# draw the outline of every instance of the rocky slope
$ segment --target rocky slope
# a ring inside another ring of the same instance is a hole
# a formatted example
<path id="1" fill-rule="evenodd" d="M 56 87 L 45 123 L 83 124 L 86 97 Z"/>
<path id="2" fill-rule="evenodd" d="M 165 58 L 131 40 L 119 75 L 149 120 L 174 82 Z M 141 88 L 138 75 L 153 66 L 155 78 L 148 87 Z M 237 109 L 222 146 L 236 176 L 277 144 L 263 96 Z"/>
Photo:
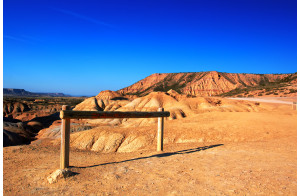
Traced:
<path id="1" fill-rule="evenodd" d="M 37 134 L 41 129 L 49 127 L 54 121 L 60 120 L 58 111 L 59 112 L 63 105 L 68 105 L 72 106 L 76 105 L 81 102 L 84 98 L 54 98 L 50 97 L 41 99 L 42 98 L 14 97 L 4 97 L 3 102 L 3 145 L 6 146 L 19 145 L 24 144 L 28 144 L 35 140 Z"/>
<path id="2" fill-rule="evenodd" d="M 221 96 L 238 97 L 255 97 L 259 96 L 270 97 L 296 97 L 297 95 L 297 73 L 293 73 L 282 79 L 278 81 L 274 82 L 261 83 L 255 86 L 248 86 L 244 88 L 237 88 L 225 93 L 221 94 Z"/>
<path id="3" fill-rule="evenodd" d="M 132 100 L 121 100 L 124 98 L 118 97 L 119 100 L 113 100 L 120 95 L 112 91 L 106 91 L 100 92 L 98 96 L 87 99 L 75 107 L 76 110 L 86 110 L 90 109 L 96 111 L 156 111 L 160 107 L 166 108 L 164 109 L 170 112 L 170 117 L 166 118 L 166 122 L 175 120 L 176 122 L 185 119 L 192 119 L 200 114 L 214 112 L 255 112 L 269 110 L 266 106 L 262 106 L 258 103 L 246 101 L 239 101 L 216 97 L 202 97 L 190 98 L 180 95 L 172 90 L 166 92 L 152 92 L 146 96 L 137 98 Z M 153 128 L 157 126 L 157 118 L 151 118 L 147 119 L 143 118 L 133 119 L 91 119 L 81 120 L 77 122 L 72 121 L 72 126 L 78 130 L 72 130 L 70 146 L 80 149 L 105 152 L 128 152 L 140 149 L 155 142 L 155 133 L 147 134 L 142 136 L 138 134 L 140 130 L 144 130 L 150 133 Z M 58 123 L 46 129 L 40 131 L 38 138 L 49 138 L 56 140 L 52 143 L 59 145 L 60 141 L 60 124 Z M 176 140 L 179 143 L 185 141 L 184 137 Z M 175 141 L 175 135 L 171 141 Z M 119 128 L 120 132 L 114 130 Z M 75 127 L 76 125 L 80 130 Z"/>
<path id="4" fill-rule="evenodd" d="M 265 114 L 270 114 L 269 120 L 275 121 L 272 117 L 274 111 L 279 110 L 286 111 L 286 115 L 297 114 L 288 104 L 274 104 L 235 100 L 224 98 L 209 97 L 185 98 L 178 101 L 162 92 L 153 92 L 147 96 L 136 99 L 117 111 L 128 110 L 154 110 L 158 107 L 165 107 L 171 114 L 170 118 L 165 118 L 165 135 L 164 144 L 179 144 L 184 143 L 221 141 L 240 142 L 247 140 L 255 141 L 267 137 L 281 137 L 276 135 L 276 131 L 270 128 L 272 124 L 268 121 L 263 120 Z M 156 137 L 157 123 L 156 119 L 100 119 L 96 120 L 89 120 L 87 124 L 92 125 L 91 129 L 73 132 L 70 137 L 70 146 L 77 149 L 88 150 L 107 153 L 116 152 L 132 152 L 155 147 L 156 141 Z M 39 138 L 52 138 L 51 143 L 58 146 L 60 145 L 60 126 L 58 125 L 43 131 Z M 215 120 L 216 116 L 223 116 L 218 122 Z M 239 120 L 240 115 L 245 117 L 243 121 Z M 204 124 L 209 124 L 208 128 Z M 261 124 L 256 123 L 260 120 Z M 270 134 L 271 129 L 274 133 Z"/>
<path id="5" fill-rule="evenodd" d="M 97 96 L 88 98 L 79 104 L 74 108 L 74 110 L 91 111 L 104 111 L 115 110 L 128 103 L 128 98 L 124 97 L 122 97 L 120 93 L 113 91 L 108 90 L 104 91 L 101 91 Z"/>
<path id="6" fill-rule="evenodd" d="M 241 88 L 249 86 L 255 86 L 261 84 L 266 84 L 266 83 L 279 81 L 291 75 L 289 74 L 249 74 L 227 73 L 213 71 L 209 72 L 204 72 L 182 73 L 165 73 L 161 74 L 157 73 L 149 76 L 128 87 L 122 89 L 117 92 L 123 95 L 136 95 L 143 96 L 151 92 L 156 91 L 161 91 L 166 92 L 171 89 L 183 94 L 194 96 L 200 96 L 217 95 L 228 92 L 232 90 L 237 88 Z"/>

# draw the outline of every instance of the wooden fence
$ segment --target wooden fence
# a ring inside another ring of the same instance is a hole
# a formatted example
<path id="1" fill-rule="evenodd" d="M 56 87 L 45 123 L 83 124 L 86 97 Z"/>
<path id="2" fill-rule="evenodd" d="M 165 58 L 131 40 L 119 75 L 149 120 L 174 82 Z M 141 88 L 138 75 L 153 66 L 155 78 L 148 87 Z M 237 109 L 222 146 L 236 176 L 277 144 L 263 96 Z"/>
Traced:
<path id="1" fill-rule="evenodd" d="M 72 111 L 69 106 L 63 104 L 60 114 L 60 118 L 62 119 L 61 138 L 61 144 L 60 165 L 60 169 L 64 169 L 69 167 L 69 159 L 70 137 L 70 119 L 88 119 L 111 118 L 158 118 L 157 142 L 157 151 L 163 151 L 163 139 L 164 121 L 164 117 L 169 117 L 171 112 L 164 111 L 164 108 L 159 108 L 157 112 L 119 112 L 113 111 L 115 112 L 110 112 L 88 111 Z"/>

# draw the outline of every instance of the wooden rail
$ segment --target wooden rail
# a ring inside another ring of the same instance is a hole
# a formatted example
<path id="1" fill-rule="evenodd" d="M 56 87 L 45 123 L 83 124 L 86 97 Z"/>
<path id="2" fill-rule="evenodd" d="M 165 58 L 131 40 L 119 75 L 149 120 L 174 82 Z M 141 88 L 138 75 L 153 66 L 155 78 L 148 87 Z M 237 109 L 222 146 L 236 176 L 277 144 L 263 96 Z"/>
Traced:
<path id="1" fill-rule="evenodd" d="M 60 113 L 60 118 L 63 119 L 89 119 L 108 118 L 148 118 L 165 117 L 169 117 L 171 113 L 167 112 L 109 112 L 89 111 L 80 111 L 62 110 Z"/>
<path id="2" fill-rule="evenodd" d="M 159 108 L 157 112 L 135 112 L 137 111 L 131 112 L 110 112 L 88 111 L 72 111 L 69 106 L 63 104 L 60 114 L 60 118 L 62 119 L 61 140 L 61 146 L 60 165 L 60 169 L 64 169 L 69 167 L 69 159 L 70 137 L 70 119 L 87 119 L 110 118 L 158 118 L 157 144 L 157 151 L 163 151 L 163 139 L 164 121 L 164 117 L 169 117 L 171 112 L 165 112 L 163 108 Z"/>

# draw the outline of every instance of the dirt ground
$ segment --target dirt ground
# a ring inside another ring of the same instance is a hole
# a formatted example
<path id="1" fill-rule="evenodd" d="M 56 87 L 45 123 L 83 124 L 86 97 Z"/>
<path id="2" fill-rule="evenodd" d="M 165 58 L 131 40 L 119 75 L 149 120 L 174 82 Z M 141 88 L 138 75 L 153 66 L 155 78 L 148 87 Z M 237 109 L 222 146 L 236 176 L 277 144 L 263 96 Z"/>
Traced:
<path id="1" fill-rule="evenodd" d="M 187 138 L 181 143 L 169 143 L 165 145 L 164 152 L 155 152 L 156 144 L 151 148 L 128 153 L 104 153 L 80 150 L 71 148 L 70 160 L 71 170 L 77 174 L 54 184 L 49 184 L 46 179 L 52 172 L 59 168 L 59 146 L 50 145 L 50 141 L 46 139 L 37 141 L 30 145 L 5 147 L 3 151 L 3 179 L 4 195 L 138 195 L 297 195 L 297 111 L 292 109 L 291 105 L 281 104 L 273 104 L 261 103 L 268 109 L 257 112 L 212 112 L 200 113 L 192 117 L 165 122 L 165 138 L 170 137 L 174 133 L 180 133 L 182 138 Z M 153 126 L 153 132 L 156 133 L 156 126 Z M 148 133 L 141 131 L 141 135 Z"/>
<path id="2" fill-rule="evenodd" d="M 228 98 L 230 99 L 239 100 L 243 100 L 259 102 L 275 103 L 286 104 L 290 104 L 290 105 L 294 103 L 292 102 L 297 102 L 297 98 L 295 97 L 264 97 L 260 98 L 256 97 L 254 98 Z"/>

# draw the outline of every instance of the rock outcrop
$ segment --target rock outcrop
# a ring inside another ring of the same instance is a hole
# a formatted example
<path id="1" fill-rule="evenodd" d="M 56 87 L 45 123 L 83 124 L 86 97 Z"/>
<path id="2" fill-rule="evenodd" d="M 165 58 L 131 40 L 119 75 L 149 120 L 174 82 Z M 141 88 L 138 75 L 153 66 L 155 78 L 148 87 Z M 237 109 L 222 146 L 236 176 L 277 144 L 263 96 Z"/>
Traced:
<path id="1" fill-rule="evenodd" d="M 3 145 L 4 147 L 9 146 L 11 146 L 23 144 L 29 144 L 33 139 L 34 141 L 34 137 L 36 134 L 35 130 L 30 125 L 26 125 L 26 123 L 20 122 L 15 122 L 8 118 L 4 118 L 3 125 Z"/>
<path id="2" fill-rule="evenodd" d="M 117 152 L 129 152 L 138 151 L 147 148 L 154 148 L 156 142 L 157 118 L 143 119 L 107 119 L 89 120 L 89 124 L 95 123 L 93 128 L 88 130 L 72 133 L 70 137 L 70 146 L 77 149 L 88 150 L 106 153 Z M 212 97 L 182 98 L 178 100 L 175 99 L 167 93 L 161 92 L 153 92 L 146 96 L 136 99 L 117 110 L 120 111 L 132 110 L 145 111 L 156 111 L 158 107 L 163 107 L 172 114 L 169 118 L 165 118 L 165 125 L 169 127 L 165 130 L 169 130 L 173 123 L 183 122 L 188 124 L 190 123 L 194 123 L 195 118 L 201 118 L 204 112 L 255 112 L 265 110 L 265 106 L 263 106 L 254 102 L 232 100 L 224 98 Z M 164 144 L 173 143 L 204 142 L 203 136 L 194 139 L 192 135 L 187 136 L 179 132 L 166 131 L 167 136 L 164 140 Z M 60 145 L 60 137 L 53 137 L 53 133 L 58 136 L 60 135 L 60 129 L 58 132 L 54 129 L 48 129 L 44 134 L 43 138 L 50 138 L 55 139 L 51 142 L 55 145 Z M 203 134 L 207 136 L 214 129 L 213 125 L 209 130 L 200 130 L 201 124 L 195 124 L 195 129 L 203 131 Z M 213 120 L 209 118 L 207 119 L 202 119 L 202 121 Z M 173 130 L 177 128 L 174 126 Z"/>
<path id="3" fill-rule="evenodd" d="M 85 100 L 81 103 L 77 105 L 74 109 L 75 110 L 94 111 L 112 111 L 116 110 L 122 106 L 127 104 L 129 102 L 128 98 L 121 96 L 122 95 L 117 92 L 108 90 L 104 91 L 101 91 L 97 96 L 89 98 Z"/>
<path id="4" fill-rule="evenodd" d="M 77 110 L 87 110 L 92 109 L 96 111 L 157 111 L 161 107 L 170 112 L 170 117 L 166 118 L 166 120 L 172 120 L 185 118 L 193 115 L 199 112 L 223 111 L 227 111 L 238 112 L 243 111 L 248 112 L 252 111 L 256 111 L 259 109 L 252 103 L 247 103 L 241 102 L 233 103 L 232 101 L 225 99 L 213 97 L 202 97 L 190 98 L 179 94 L 175 91 L 171 90 L 166 93 L 164 92 L 153 92 L 143 97 L 139 97 L 130 101 L 128 100 L 118 101 L 114 101 L 110 99 L 101 99 L 98 97 L 93 97 L 88 99 L 74 108 Z M 113 126 L 132 127 L 146 126 L 157 122 L 157 118 L 141 118 L 137 119 L 127 118 L 122 119 L 116 118 L 118 119 L 91 119 L 83 120 L 83 122 L 89 123 L 95 125 L 97 124 Z M 106 106 L 101 108 L 98 103 L 99 99 L 102 102 L 107 102 L 110 103 Z"/>
<path id="5" fill-rule="evenodd" d="M 23 112 L 31 110 L 30 109 L 27 104 L 18 102 L 13 103 L 11 102 L 4 102 L 3 105 L 3 114 L 4 116 L 8 116 L 16 113 Z"/>
<path id="6" fill-rule="evenodd" d="M 153 74 L 138 82 L 128 87 L 122 89 L 117 92 L 123 95 L 137 95 L 142 96 L 154 91 L 161 91 L 166 92 L 172 89 L 176 91 L 186 95 L 197 96 L 203 96 L 216 95 L 230 91 L 236 88 L 240 88 L 248 86 L 253 86 L 265 83 L 279 81 L 292 74 L 249 74 L 227 73 L 213 71 L 209 72 L 180 73 L 173 73 Z"/>
<path id="7" fill-rule="evenodd" d="M 56 171 L 51 174 L 51 175 L 47 177 L 47 179 L 49 183 L 50 184 L 51 184 L 55 183 L 59 181 L 59 179 L 67 178 L 68 177 L 75 175 L 75 173 L 67 169 L 57 169 Z"/>

